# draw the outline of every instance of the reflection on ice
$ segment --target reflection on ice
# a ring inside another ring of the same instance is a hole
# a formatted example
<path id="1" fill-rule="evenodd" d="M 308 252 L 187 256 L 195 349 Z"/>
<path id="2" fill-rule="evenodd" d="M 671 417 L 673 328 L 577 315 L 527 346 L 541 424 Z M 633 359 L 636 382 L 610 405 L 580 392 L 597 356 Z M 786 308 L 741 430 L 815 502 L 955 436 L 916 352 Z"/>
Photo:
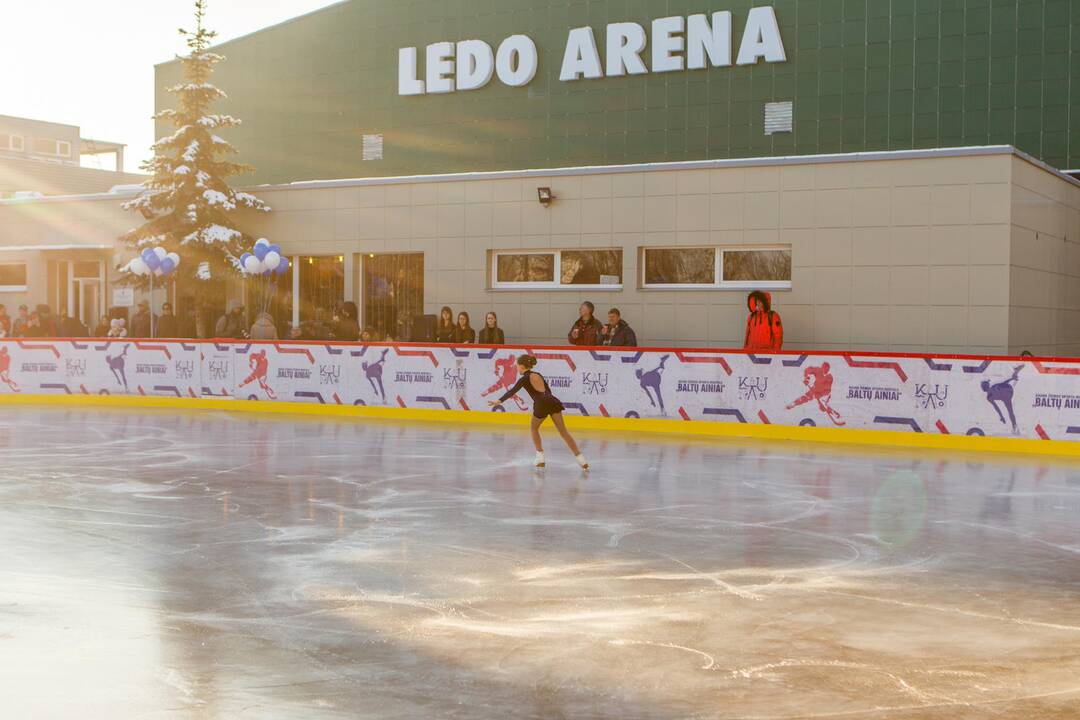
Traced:
<path id="1" fill-rule="evenodd" d="M 1070 466 L 965 457 L 828 452 L 804 447 L 584 437 L 595 471 L 586 479 L 568 458 L 552 452 L 544 474 L 528 467 L 528 438 L 521 433 L 215 415 L 18 409 L 0 421 L 0 664 L 4 679 L 2 717 L 350 718 L 354 717 L 567 718 L 1021 717 L 1072 718 L 1080 715 L 1080 604 L 1076 603 L 1080 572 L 1080 472 Z"/>

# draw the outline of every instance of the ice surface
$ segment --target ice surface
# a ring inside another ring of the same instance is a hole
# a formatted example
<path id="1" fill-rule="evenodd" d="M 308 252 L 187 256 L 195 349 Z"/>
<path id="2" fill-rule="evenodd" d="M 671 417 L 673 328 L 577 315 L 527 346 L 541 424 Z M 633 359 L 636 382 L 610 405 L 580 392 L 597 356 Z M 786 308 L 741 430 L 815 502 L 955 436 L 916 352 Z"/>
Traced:
<path id="1" fill-rule="evenodd" d="M 526 433 L 201 414 L 5 409 L 0 430 L 0 718 L 759 718 L 1080 718 L 1080 467 L 972 457 L 846 453 L 794 446 L 582 436 L 594 470 L 586 479 L 554 436 L 548 436 L 548 470 L 536 473 Z"/>

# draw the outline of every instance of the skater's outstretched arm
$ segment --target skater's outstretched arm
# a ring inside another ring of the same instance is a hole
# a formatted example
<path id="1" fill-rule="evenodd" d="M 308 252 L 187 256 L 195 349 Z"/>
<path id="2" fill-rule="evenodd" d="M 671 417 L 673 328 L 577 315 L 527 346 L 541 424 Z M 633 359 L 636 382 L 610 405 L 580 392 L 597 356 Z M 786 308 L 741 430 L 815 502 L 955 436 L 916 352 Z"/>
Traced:
<path id="1" fill-rule="evenodd" d="M 528 378 L 528 376 L 522 376 L 515 385 L 515 386 L 508 391 L 497 401 L 492 401 L 490 405 L 500 405 L 513 397 L 523 389 Z"/>

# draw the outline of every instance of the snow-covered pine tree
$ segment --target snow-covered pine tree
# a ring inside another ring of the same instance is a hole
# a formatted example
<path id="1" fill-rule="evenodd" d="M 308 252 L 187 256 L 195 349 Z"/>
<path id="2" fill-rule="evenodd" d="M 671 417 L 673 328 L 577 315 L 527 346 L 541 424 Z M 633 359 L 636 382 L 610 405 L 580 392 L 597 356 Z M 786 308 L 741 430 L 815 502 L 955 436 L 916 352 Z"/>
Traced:
<path id="1" fill-rule="evenodd" d="M 169 121 L 176 129 L 174 133 L 157 141 L 153 147 L 154 157 L 141 165 L 151 176 L 139 197 L 124 204 L 124 209 L 140 212 L 148 221 L 123 236 L 122 240 L 137 251 L 159 245 L 183 258 L 177 278 L 183 293 L 197 294 L 205 301 L 209 293 L 218 303 L 223 300 L 223 279 L 239 273 L 239 258 L 248 239 L 235 225 L 234 215 L 241 208 L 265 213 L 270 210 L 259 198 L 247 193 L 234 191 L 229 185 L 228 178 L 251 171 L 251 167 L 229 160 L 238 151 L 218 134 L 221 130 L 240 125 L 239 118 L 210 112 L 213 103 L 227 95 L 209 82 L 215 66 L 225 58 L 207 50 L 217 33 L 204 27 L 207 0 L 195 0 L 195 31 L 180 30 L 189 50 L 188 54 L 178 57 L 182 64 L 183 82 L 166 89 L 178 98 L 178 108 L 161 111 L 155 118 Z"/>

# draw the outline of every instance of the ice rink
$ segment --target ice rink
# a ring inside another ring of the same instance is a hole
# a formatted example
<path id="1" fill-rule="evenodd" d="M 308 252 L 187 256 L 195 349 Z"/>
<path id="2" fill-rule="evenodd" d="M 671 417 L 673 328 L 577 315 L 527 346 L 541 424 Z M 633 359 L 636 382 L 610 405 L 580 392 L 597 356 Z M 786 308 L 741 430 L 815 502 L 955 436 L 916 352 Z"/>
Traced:
<path id="1" fill-rule="evenodd" d="M 234 720 L 240 718 L 1080 718 L 1080 466 L 983 457 L 815 449 L 803 446 L 580 435 L 595 470 L 585 478 L 549 427 L 547 471 L 533 471 L 528 433 L 217 414 L 4 408 L 0 433 L 0 718 L 177 718 Z"/>

